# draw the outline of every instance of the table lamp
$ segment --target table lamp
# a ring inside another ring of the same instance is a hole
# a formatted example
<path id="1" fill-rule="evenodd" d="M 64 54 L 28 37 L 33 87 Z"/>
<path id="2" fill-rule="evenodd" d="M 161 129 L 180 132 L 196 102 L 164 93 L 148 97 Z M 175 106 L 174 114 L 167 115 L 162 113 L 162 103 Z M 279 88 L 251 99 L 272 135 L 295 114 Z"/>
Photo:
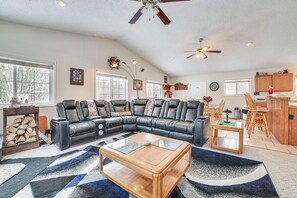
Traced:
<path id="1" fill-rule="evenodd" d="M 222 112 L 225 113 L 226 113 L 226 121 L 223 122 L 228 123 L 230 123 L 229 119 L 228 121 L 229 113 L 232 113 L 232 111 L 228 109 L 226 109 Z"/>

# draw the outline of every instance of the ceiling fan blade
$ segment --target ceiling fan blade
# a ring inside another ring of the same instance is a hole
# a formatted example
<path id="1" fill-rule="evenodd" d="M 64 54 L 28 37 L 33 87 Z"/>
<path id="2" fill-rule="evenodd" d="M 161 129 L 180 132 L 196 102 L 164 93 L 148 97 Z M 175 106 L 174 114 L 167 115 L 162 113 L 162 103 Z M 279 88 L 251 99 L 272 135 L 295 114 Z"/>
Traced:
<path id="1" fill-rule="evenodd" d="M 223 51 L 219 50 L 208 50 L 205 52 L 210 53 L 221 53 Z"/>
<path id="2" fill-rule="evenodd" d="M 129 22 L 131 24 L 135 24 L 137 21 L 141 16 L 143 14 L 142 11 L 145 6 L 142 6 L 136 13 Z"/>
<path id="3" fill-rule="evenodd" d="M 187 57 L 185 58 L 188 59 L 196 55 L 197 54 L 193 54 Z"/>
<path id="4" fill-rule="evenodd" d="M 183 51 L 186 52 L 197 52 L 195 51 Z"/>
<path id="5" fill-rule="evenodd" d="M 167 3 L 174 2 L 187 1 L 191 1 L 189 0 L 159 0 L 160 3 Z"/>
<path id="6" fill-rule="evenodd" d="M 155 7 L 157 8 L 159 12 L 158 11 L 157 15 L 164 24 L 165 25 L 167 25 L 171 23 L 170 19 L 166 16 L 166 14 L 161 10 L 162 9 L 158 6 Z"/>

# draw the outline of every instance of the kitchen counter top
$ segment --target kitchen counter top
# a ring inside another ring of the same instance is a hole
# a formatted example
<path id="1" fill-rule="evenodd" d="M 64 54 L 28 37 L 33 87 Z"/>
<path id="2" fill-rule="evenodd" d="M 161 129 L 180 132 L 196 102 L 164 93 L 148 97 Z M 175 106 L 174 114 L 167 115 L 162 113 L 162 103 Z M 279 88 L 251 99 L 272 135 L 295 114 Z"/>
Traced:
<path id="1" fill-rule="evenodd" d="M 290 97 L 266 97 L 266 100 L 285 100 L 289 101 L 290 99 Z"/>

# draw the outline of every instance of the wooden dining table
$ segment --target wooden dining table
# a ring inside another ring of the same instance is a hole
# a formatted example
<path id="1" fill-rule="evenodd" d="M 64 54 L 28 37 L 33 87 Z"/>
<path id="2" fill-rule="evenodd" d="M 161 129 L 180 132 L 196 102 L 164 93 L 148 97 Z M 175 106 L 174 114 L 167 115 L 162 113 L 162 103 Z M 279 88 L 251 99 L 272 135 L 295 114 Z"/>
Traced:
<path id="1" fill-rule="evenodd" d="M 211 121 L 215 120 L 215 114 L 217 110 L 218 112 L 219 106 L 220 105 L 214 104 L 207 104 L 209 105 L 205 105 L 204 108 L 204 115 L 206 115 L 210 116 Z"/>

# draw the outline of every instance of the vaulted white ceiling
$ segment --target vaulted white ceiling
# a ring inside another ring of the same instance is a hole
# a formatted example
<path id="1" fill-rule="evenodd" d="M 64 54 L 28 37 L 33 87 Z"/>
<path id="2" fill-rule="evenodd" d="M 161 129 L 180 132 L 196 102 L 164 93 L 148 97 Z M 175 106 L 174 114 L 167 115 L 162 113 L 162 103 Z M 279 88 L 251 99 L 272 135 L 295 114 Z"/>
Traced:
<path id="1" fill-rule="evenodd" d="M 297 65 L 297 0 L 192 0 L 187 2 L 165 3 L 159 5 L 172 21 L 170 25 L 164 26 L 158 18 L 149 23 L 147 16 L 143 15 L 135 25 L 130 25 L 129 21 L 141 5 L 140 2 L 125 0 L 66 0 L 67 6 L 63 8 L 58 7 L 55 0 L 0 0 L 0 19 L 41 27 L 83 34 L 110 38 L 118 41 L 170 75 L 177 76 L 229 71 L 255 69 Z M 204 60 L 194 58 L 185 60 L 186 55 L 183 51 L 198 48 L 198 41 L 201 36 L 205 39 L 204 44 L 223 51 L 222 54 L 210 54 L 208 59 Z M 245 46 L 248 41 L 254 42 L 254 46 L 250 47 Z"/>

